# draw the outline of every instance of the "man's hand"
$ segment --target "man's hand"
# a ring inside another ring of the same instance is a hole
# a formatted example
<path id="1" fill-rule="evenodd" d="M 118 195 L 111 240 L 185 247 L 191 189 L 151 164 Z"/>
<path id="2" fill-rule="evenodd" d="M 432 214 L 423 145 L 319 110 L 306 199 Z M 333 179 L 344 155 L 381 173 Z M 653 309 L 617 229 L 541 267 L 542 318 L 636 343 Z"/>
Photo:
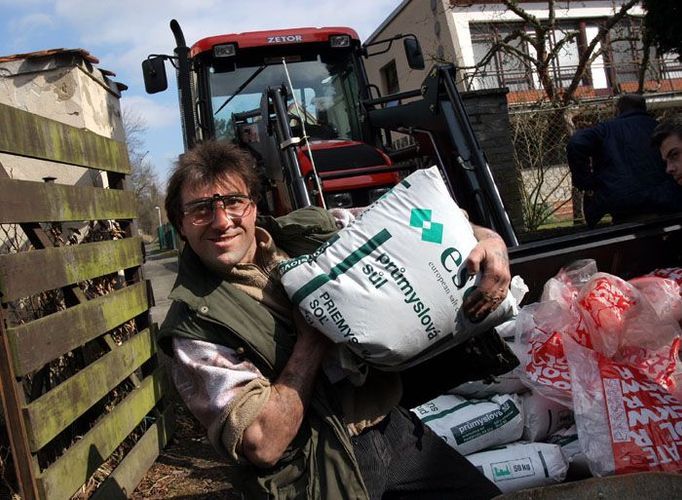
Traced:
<path id="1" fill-rule="evenodd" d="M 511 278 L 506 244 L 498 234 L 491 230 L 471 224 L 478 243 L 471 252 L 465 263 L 470 275 L 483 271 L 479 285 L 467 298 L 463 304 L 463 312 L 474 321 L 480 321 L 497 308 L 506 296 Z"/>

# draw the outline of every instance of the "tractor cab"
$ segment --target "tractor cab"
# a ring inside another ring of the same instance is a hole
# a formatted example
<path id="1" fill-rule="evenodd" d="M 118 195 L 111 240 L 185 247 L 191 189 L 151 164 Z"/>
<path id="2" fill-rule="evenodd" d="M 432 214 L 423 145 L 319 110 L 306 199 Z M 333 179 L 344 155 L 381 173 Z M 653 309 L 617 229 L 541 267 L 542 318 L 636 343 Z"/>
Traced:
<path id="1" fill-rule="evenodd" d="M 356 32 L 348 28 L 301 28 L 214 36 L 199 40 L 189 49 L 190 91 L 195 105 L 191 108 L 194 140 L 213 138 L 233 141 L 250 150 L 258 160 L 265 177 L 264 210 L 276 214 L 285 213 L 303 204 L 291 190 L 292 179 L 287 178 L 291 170 L 281 155 L 285 148 L 292 149 L 288 160 L 295 161 L 311 203 L 329 207 L 354 207 L 368 205 L 400 180 L 400 174 L 393 169 L 390 158 L 374 146 L 381 141 L 363 118 L 361 101 L 366 98 L 367 86 L 361 59 L 363 50 Z M 275 89 L 281 98 L 281 107 L 275 106 L 269 93 Z M 278 119 L 288 137 L 273 132 Z M 183 115 L 189 111 L 183 106 Z"/>

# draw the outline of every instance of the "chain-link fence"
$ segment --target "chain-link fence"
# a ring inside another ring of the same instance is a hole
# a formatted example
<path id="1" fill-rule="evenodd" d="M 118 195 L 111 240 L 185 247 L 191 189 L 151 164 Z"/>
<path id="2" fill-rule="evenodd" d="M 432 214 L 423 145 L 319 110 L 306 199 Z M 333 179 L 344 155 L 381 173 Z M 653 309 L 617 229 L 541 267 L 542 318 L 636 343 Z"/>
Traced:
<path id="1" fill-rule="evenodd" d="M 582 209 L 582 195 L 573 189 L 570 172 L 566 159 L 566 147 L 573 130 L 590 127 L 599 122 L 614 118 L 615 97 L 603 100 L 593 101 L 568 108 L 557 108 L 539 105 L 532 108 L 527 107 L 510 109 L 510 122 L 514 153 L 514 163 L 523 187 L 523 208 L 526 231 L 532 232 L 543 228 L 555 226 L 579 226 L 584 224 Z M 661 118 L 676 113 L 682 112 L 682 105 L 672 102 L 667 104 L 658 104 L 650 113 L 656 117 Z"/>

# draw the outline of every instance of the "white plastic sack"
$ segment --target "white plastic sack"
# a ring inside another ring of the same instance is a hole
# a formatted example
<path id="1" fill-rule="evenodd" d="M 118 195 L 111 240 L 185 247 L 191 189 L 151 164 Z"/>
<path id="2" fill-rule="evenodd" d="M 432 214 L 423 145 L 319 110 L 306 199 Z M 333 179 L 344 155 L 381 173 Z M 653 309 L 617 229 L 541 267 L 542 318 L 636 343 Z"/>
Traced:
<path id="1" fill-rule="evenodd" d="M 540 441 L 557 431 L 572 424 L 573 422 L 573 414 L 572 410 L 557 402 L 549 399 L 536 392 L 529 392 L 521 396 L 522 403 L 524 411 L 524 429 L 522 439 L 526 441 Z"/>
<path id="2" fill-rule="evenodd" d="M 458 395 L 470 399 L 484 399 L 495 395 L 510 394 L 517 394 L 525 392 L 529 390 L 525 384 L 520 379 L 518 375 L 515 371 L 497 376 L 492 377 L 486 380 L 481 380 L 466 382 L 446 391 L 450 394 Z"/>
<path id="3" fill-rule="evenodd" d="M 474 289 L 480 276 L 469 277 L 463 262 L 477 243 L 469 222 L 450 196 L 435 166 L 412 174 L 362 213 L 357 219 L 314 253 L 286 261 L 279 266 L 282 283 L 293 303 L 298 305 L 308 322 L 337 343 L 345 343 L 364 360 L 379 368 L 397 370 L 412 366 L 499 324 L 513 315 L 516 305 L 510 294 L 496 310 L 481 322 L 471 323 L 460 311 L 464 297 Z"/>
<path id="4" fill-rule="evenodd" d="M 559 445 L 564 456 L 569 464 L 569 474 L 575 477 L 587 477 L 591 475 L 587 458 L 582 449 L 579 440 L 577 429 L 575 423 L 571 426 L 553 433 L 547 440 L 548 443 Z"/>
<path id="5" fill-rule="evenodd" d="M 513 395 L 494 396 L 487 400 L 468 400 L 455 395 L 442 395 L 412 410 L 420 419 L 451 446 L 464 456 L 490 447 L 508 443 L 519 440 L 523 431 L 523 418 L 522 407 L 517 396 Z"/>
<path id="6" fill-rule="evenodd" d="M 474 465 L 504 493 L 558 483 L 564 480 L 568 469 L 568 465 L 558 445 L 545 443 L 513 443 L 506 446 L 474 454 L 464 457 Z"/>

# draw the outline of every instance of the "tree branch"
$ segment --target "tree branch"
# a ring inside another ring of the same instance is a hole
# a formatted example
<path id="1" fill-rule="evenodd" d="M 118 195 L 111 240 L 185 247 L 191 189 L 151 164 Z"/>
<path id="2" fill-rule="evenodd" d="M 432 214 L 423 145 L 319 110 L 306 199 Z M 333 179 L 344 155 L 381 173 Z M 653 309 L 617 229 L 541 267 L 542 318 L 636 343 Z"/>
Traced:
<path id="1" fill-rule="evenodd" d="M 542 28 L 542 25 L 538 18 L 530 14 L 518 5 L 519 2 L 516 0 L 503 0 L 502 3 L 504 5 L 515 14 L 522 19 L 527 23 L 531 25 L 535 28 Z"/>
<path id="2" fill-rule="evenodd" d="M 641 93 L 644 91 L 644 84 L 650 58 L 651 39 L 645 30 L 643 37 L 643 49 L 642 60 L 640 61 L 640 65 L 638 79 L 638 92 Z"/>
<path id="3" fill-rule="evenodd" d="M 548 19 L 548 26 L 553 30 L 556 25 L 556 20 L 555 1 L 553 0 L 548 0 L 548 12 L 549 10 Z"/>

